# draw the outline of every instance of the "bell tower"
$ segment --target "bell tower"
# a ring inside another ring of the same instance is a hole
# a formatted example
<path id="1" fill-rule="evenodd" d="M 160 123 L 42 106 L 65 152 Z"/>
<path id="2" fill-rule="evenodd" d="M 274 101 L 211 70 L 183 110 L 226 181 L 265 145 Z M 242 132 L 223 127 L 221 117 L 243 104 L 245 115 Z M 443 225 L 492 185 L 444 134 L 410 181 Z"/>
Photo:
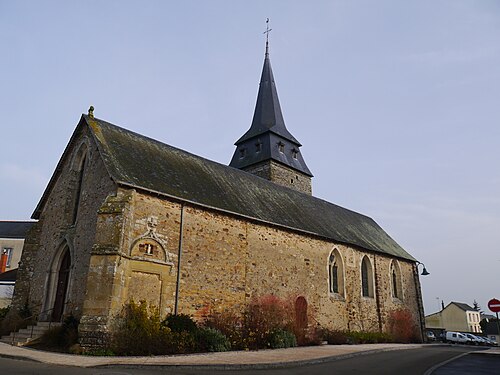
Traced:
<path id="1" fill-rule="evenodd" d="M 268 37 L 266 39 L 266 48 L 264 62 L 253 119 L 250 129 L 235 143 L 236 149 L 229 165 L 264 178 L 281 185 L 312 195 L 312 185 L 311 180 L 313 176 L 307 166 L 300 151 L 301 145 L 286 128 L 279 101 L 270 61 Z M 270 28 L 265 31 L 268 36 Z"/>

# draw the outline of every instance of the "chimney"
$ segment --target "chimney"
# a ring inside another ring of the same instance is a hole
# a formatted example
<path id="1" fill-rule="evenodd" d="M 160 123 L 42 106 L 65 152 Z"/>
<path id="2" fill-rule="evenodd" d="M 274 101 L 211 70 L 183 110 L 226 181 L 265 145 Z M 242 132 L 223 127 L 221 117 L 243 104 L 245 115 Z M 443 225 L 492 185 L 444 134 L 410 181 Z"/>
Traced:
<path id="1" fill-rule="evenodd" d="M 1 273 L 5 272 L 7 264 L 8 256 L 6 251 L 4 250 L 1 255 L 0 258 L 0 273 Z"/>

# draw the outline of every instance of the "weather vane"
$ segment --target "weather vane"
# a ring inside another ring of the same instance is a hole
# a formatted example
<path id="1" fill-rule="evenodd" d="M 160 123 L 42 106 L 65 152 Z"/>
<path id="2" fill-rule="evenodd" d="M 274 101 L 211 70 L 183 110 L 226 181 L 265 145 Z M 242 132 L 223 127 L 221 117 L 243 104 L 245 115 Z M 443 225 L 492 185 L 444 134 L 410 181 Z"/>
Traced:
<path id="1" fill-rule="evenodd" d="M 266 55 L 268 55 L 268 45 L 269 33 L 273 30 L 269 28 L 269 18 L 267 18 L 266 23 L 266 31 L 262 34 L 266 34 Z"/>

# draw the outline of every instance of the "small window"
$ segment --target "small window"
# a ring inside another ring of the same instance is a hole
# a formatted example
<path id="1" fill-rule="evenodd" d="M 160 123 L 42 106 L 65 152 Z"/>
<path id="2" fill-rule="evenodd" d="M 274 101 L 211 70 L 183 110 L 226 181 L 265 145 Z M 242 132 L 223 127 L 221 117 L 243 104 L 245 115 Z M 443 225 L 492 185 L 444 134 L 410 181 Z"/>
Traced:
<path id="1" fill-rule="evenodd" d="M 297 159 L 298 155 L 298 150 L 294 149 L 292 151 L 292 155 L 293 159 Z"/>
<path id="2" fill-rule="evenodd" d="M 7 248 L 3 248 L 3 253 L 7 258 L 6 267 L 9 268 L 11 267 L 11 263 L 13 254 L 13 248 L 9 248 L 5 247 Z"/>
<path id="3" fill-rule="evenodd" d="M 256 151 L 257 153 L 261 151 L 262 146 L 263 145 L 259 142 L 255 144 L 256 148 Z"/>
<path id="4" fill-rule="evenodd" d="M 240 155 L 240 158 L 244 158 L 246 153 L 246 149 L 245 148 L 241 148 L 239 151 Z"/>
<path id="5" fill-rule="evenodd" d="M 158 253 L 157 246 L 150 243 L 143 243 L 139 245 L 139 251 L 146 255 L 155 255 Z"/>
<path id="6" fill-rule="evenodd" d="M 279 141 L 278 146 L 279 152 L 284 153 L 285 149 L 285 147 L 284 143 L 280 142 Z"/>

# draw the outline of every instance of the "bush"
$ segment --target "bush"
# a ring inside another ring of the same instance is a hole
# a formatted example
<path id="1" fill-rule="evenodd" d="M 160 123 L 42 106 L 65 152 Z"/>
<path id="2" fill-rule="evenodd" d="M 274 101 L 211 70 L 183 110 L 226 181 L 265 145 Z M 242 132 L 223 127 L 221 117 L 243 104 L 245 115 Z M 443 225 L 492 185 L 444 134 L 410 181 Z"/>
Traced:
<path id="1" fill-rule="evenodd" d="M 196 332 L 197 328 L 196 324 L 189 315 L 183 314 L 173 315 L 175 314 L 169 314 L 166 318 L 162 323 L 162 325 L 168 327 L 173 332 L 188 332 L 192 333 Z"/>
<path id="2" fill-rule="evenodd" d="M 222 333 L 229 341 L 231 348 L 235 350 L 239 350 L 246 349 L 245 340 L 243 336 L 243 321 L 242 317 L 231 311 L 224 311 L 222 312 L 217 312 L 209 314 L 204 323 L 207 328 L 212 328 Z"/>
<path id="3" fill-rule="evenodd" d="M 112 329 L 111 351 L 119 355 L 139 355 L 162 354 L 162 347 L 164 343 L 169 341 L 167 337 L 171 330 L 160 323 L 159 311 L 156 307 L 148 307 L 146 302 L 142 301 L 137 304 L 132 300 L 130 303 L 125 305 L 120 313 L 115 319 Z"/>
<path id="4" fill-rule="evenodd" d="M 10 304 L 9 306 L 2 308 L 0 308 L 0 323 L 4 320 L 10 310 Z"/>
<path id="5" fill-rule="evenodd" d="M 198 348 L 203 352 L 222 352 L 231 350 L 231 345 L 227 337 L 217 329 L 205 327 L 200 327 L 197 332 L 195 336 L 198 344 Z"/>
<path id="6" fill-rule="evenodd" d="M 62 325 L 53 327 L 44 333 L 39 339 L 35 340 L 31 346 L 38 348 L 58 351 L 65 352 L 69 352 L 71 347 L 78 343 L 78 328 L 79 322 L 72 314 L 71 316 L 66 317 Z"/>
<path id="7" fill-rule="evenodd" d="M 345 335 L 347 335 L 347 344 L 365 344 L 380 343 L 384 343 L 393 342 L 392 336 L 386 333 L 376 332 L 349 332 Z"/>
<path id="8" fill-rule="evenodd" d="M 253 349 L 266 348 L 268 343 L 268 336 L 272 330 L 279 329 L 290 329 L 293 325 L 292 309 L 288 303 L 273 295 L 268 295 L 253 300 L 248 306 L 244 314 L 243 327 L 245 332 L 243 332 L 248 348 Z"/>
<path id="9" fill-rule="evenodd" d="M 291 332 L 284 329 L 278 328 L 273 330 L 268 334 L 267 339 L 268 343 L 268 347 L 274 349 L 282 348 L 297 347 L 297 341 L 295 335 Z"/>
<path id="10" fill-rule="evenodd" d="M 389 329 L 389 333 L 394 337 L 394 341 L 403 343 L 418 342 L 420 341 L 417 326 L 410 311 L 404 308 L 400 308 L 389 313 L 388 322 Z"/>
<path id="11" fill-rule="evenodd" d="M 324 340 L 328 342 L 328 344 L 332 345 L 336 345 L 347 344 L 348 342 L 348 335 L 349 334 L 344 331 L 339 330 L 335 330 L 323 329 L 322 334 Z"/>

